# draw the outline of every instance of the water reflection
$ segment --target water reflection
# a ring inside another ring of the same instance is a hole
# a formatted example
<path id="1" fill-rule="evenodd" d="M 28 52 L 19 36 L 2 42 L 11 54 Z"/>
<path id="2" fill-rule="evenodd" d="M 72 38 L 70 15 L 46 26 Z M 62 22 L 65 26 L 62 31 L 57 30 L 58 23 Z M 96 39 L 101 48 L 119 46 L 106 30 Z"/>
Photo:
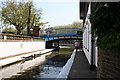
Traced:
<path id="1" fill-rule="evenodd" d="M 45 54 L 38 57 L 37 58 L 25 61 L 23 61 L 19 63 L 14 64 L 6 67 L 2 67 L 0 70 L 0 74 L 3 74 L 1 75 L 0 75 L 0 79 L 5 78 L 9 78 L 14 75 L 17 75 L 15 76 L 22 75 L 19 73 L 23 73 L 27 71 L 25 70 L 28 70 L 34 67 L 35 66 L 41 65 L 45 60 L 45 56 L 48 55 L 52 54 L 50 53 L 52 52 Z"/>
<path id="2" fill-rule="evenodd" d="M 66 48 L 64 49 L 60 49 L 60 51 L 53 51 L 51 55 L 51 53 L 43 55 L 34 59 L 27 61 L 12 65 L 8 67 L 4 68 L 1 70 L 0 69 L 0 73 L 2 71 L 2 78 L 10 78 L 8 77 L 15 78 L 31 78 L 40 79 L 49 78 L 53 78 L 55 79 L 59 74 L 62 68 L 66 63 L 70 56 L 73 50 L 74 49 L 68 48 L 70 49 Z"/>

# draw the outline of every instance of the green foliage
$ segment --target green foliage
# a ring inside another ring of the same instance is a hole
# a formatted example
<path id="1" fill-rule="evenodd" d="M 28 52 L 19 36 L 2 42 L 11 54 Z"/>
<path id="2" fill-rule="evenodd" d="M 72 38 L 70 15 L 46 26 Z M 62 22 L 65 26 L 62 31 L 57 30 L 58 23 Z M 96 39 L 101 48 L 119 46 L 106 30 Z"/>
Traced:
<path id="1" fill-rule="evenodd" d="M 90 18 L 92 25 L 92 29 L 95 33 L 97 37 L 98 35 L 97 44 L 98 46 L 102 48 L 114 50 L 120 50 L 120 40 L 119 42 L 120 38 L 120 3 L 107 3 L 106 2 L 107 6 L 102 6 L 97 9 L 91 16 Z"/>
<path id="2" fill-rule="evenodd" d="M 23 31 L 22 30 L 26 29 L 26 28 L 29 24 L 29 29 L 33 28 L 34 25 L 39 25 L 37 24 L 42 25 L 40 24 L 41 22 L 40 23 L 41 17 L 41 10 L 37 10 L 34 6 L 32 2 L 28 1 L 15 2 L 14 0 L 14 2 L 10 1 L 6 2 L 3 2 L 2 4 L 2 8 L 1 12 L 2 16 L 1 18 L 4 23 L 5 24 L 14 25 L 16 29 L 18 34 L 19 34 Z M 30 15 L 29 17 L 29 13 L 30 11 Z M 28 24 L 28 20 L 29 18 L 29 22 Z"/>
<path id="3" fill-rule="evenodd" d="M 82 28 L 82 23 L 80 22 L 74 22 L 71 24 L 58 26 L 55 26 L 54 29 L 63 28 Z"/>
<path id="4" fill-rule="evenodd" d="M 76 31 L 82 31 L 82 23 L 80 22 L 74 22 L 71 24 L 66 25 L 58 26 L 53 27 L 53 29 L 66 28 L 81 28 L 79 29 L 75 29 L 77 30 L 71 29 L 67 29 L 61 30 L 58 32 L 63 33 L 67 33 L 65 32 L 72 33 L 76 33 Z M 57 32 L 52 32 L 55 33 Z"/>
<path id="5" fill-rule="evenodd" d="M 3 29 L 3 32 L 7 32 L 14 33 L 15 35 L 16 31 L 14 28 L 10 27 L 5 27 L 7 28 Z"/>

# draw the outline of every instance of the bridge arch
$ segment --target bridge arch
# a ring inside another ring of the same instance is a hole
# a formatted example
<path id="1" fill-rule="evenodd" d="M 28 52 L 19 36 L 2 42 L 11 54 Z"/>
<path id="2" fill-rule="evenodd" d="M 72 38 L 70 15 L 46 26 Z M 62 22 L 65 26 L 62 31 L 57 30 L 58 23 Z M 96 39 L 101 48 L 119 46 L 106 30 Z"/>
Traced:
<path id="1" fill-rule="evenodd" d="M 83 39 L 82 34 L 68 33 L 70 34 L 58 34 L 44 35 L 40 37 L 44 37 L 46 42 L 46 49 L 53 48 L 59 48 L 59 41 L 62 40 L 82 40 Z"/>
<path id="2" fill-rule="evenodd" d="M 66 40 L 82 40 L 82 38 L 61 38 L 57 39 L 54 39 L 46 41 L 46 49 L 55 48 L 60 48 L 60 41 L 63 40 L 63 41 Z"/>

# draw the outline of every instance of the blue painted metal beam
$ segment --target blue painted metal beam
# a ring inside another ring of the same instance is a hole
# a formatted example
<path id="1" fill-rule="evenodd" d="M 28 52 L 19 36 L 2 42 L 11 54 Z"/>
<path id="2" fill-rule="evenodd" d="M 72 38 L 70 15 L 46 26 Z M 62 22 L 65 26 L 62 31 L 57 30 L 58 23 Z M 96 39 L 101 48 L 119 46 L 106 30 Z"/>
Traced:
<path id="1" fill-rule="evenodd" d="M 39 37 L 44 37 L 45 39 L 45 41 L 55 40 L 62 39 L 82 39 L 83 38 L 82 35 L 72 34 L 73 33 L 69 34 L 56 34 L 46 35 L 42 35 Z"/>

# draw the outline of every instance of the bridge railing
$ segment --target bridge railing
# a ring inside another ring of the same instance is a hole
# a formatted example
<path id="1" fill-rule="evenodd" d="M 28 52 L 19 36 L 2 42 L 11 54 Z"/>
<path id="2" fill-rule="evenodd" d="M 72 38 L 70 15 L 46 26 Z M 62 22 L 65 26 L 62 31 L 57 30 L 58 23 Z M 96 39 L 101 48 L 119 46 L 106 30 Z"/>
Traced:
<path id="1" fill-rule="evenodd" d="M 45 37 L 45 41 L 55 40 L 62 39 L 82 39 L 82 35 L 71 35 L 67 36 L 47 36 Z"/>
<path id="2" fill-rule="evenodd" d="M 46 34 L 43 32 L 50 32 L 50 34 L 62 34 L 60 33 L 64 34 L 75 33 L 76 35 L 78 31 L 82 31 L 81 28 L 51 28 L 49 29 L 41 29 L 41 34 Z"/>
<path id="3" fill-rule="evenodd" d="M 0 33 L 0 41 L 43 41 L 44 39 L 45 38 L 31 36 L 19 35 L 12 34 Z"/>

